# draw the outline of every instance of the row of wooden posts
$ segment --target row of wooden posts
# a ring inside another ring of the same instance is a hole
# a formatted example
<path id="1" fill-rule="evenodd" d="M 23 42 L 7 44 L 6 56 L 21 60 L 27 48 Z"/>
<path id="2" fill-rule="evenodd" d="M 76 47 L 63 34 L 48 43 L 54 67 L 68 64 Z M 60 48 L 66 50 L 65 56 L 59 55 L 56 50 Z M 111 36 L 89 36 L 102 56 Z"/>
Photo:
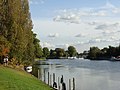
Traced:
<path id="1" fill-rule="evenodd" d="M 55 73 L 53 73 L 53 83 L 52 82 L 52 75 L 48 72 L 47 71 L 48 76 L 47 74 L 48 80 L 47 81 L 49 82 L 46 82 L 46 73 L 44 69 L 44 73 L 43 82 L 47 84 L 52 87 L 53 87 L 53 84 L 55 81 Z M 73 80 L 69 79 L 69 87 L 68 88 L 70 89 L 64 89 L 67 90 L 75 90 L 75 78 L 71 79 Z M 55 83 L 58 83 L 58 89 L 54 89 L 56 90 L 60 90 L 60 77 L 56 78 L 58 79 L 58 82 Z M 38 79 L 42 78 L 40 76 L 40 70 L 38 68 Z M 62 78 L 63 80 L 63 76 L 62 74 Z M 64 90 L 63 88 L 62 90 Z M 71 84 L 71 82 L 72 82 L 72 83 Z M 71 89 L 71 87 L 72 87 L 72 88 Z"/>

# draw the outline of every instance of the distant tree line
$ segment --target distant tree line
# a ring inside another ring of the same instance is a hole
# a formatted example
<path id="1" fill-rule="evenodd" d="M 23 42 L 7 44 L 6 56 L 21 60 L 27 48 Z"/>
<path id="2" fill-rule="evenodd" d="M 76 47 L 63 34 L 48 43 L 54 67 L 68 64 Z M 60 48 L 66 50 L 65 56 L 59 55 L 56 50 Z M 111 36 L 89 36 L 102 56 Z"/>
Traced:
<path id="1" fill-rule="evenodd" d="M 109 59 L 113 56 L 114 57 L 120 56 L 120 45 L 116 47 L 111 46 L 103 48 L 104 49 L 100 49 L 97 47 L 91 47 L 89 51 L 88 50 L 89 54 L 88 52 L 88 57 L 86 58 L 91 59 Z"/>
<path id="2" fill-rule="evenodd" d="M 39 44 L 40 41 L 36 38 L 36 34 L 34 34 L 32 30 L 33 26 L 29 10 L 29 5 L 28 0 L 0 0 L 0 62 L 2 62 L 3 58 L 7 55 L 8 55 L 10 60 L 16 60 L 14 61 L 18 64 L 24 63 L 29 63 L 33 62 L 34 58 L 43 56 L 42 55 L 42 49 L 40 45 Z"/>
<path id="3" fill-rule="evenodd" d="M 43 48 L 43 55 L 45 58 L 54 59 L 60 59 L 64 58 L 73 57 L 77 56 L 77 52 L 75 47 L 74 46 L 70 46 L 69 45 L 68 50 L 65 51 L 64 49 L 60 48 L 55 48 L 55 50 L 50 49 L 52 50 L 50 50 L 46 47 Z"/>

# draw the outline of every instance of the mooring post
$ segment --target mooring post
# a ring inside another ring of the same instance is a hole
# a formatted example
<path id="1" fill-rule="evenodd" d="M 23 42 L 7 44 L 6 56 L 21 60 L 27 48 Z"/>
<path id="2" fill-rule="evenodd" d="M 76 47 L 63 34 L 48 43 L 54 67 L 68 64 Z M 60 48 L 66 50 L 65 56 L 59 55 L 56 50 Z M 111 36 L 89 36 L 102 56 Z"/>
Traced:
<path id="1" fill-rule="evenodd" d="M 55 81 L 55 73 L 53 73 L 53 84 Z"/>
<path id="2" fill-rule="evenodd" d="M 75 78 L 73 78 L 73 90 L 75 90 Z"/>
<path id="3" fill-rule="evenodd" d="M 44 82 L 46 83 L 45 71 L 45 68 L 44 71 Z"/>
<path id="4" fill-rule="evenodd" d="M 49 71 L 48 73 L 48 86 L 49 84 Z"/>
<path id="5" fill-rule="evenodd" d="M 69 79 L 69 90 L 71 90 L 71 79 Z"/>
<path id="6" fill-rule="evenodd" d="M 60 83 L 63 83 L 64 82 L 63 77 L 63 75 L 62 75 Z"/>
<path id="7" fill-rule="evenodd" d="M 40 73 L 38 68 L 38 79 L 40 79 Z"/>
<path id="8" fill-rule="evenodd" d="M 52 75 L 50 75 L 50 86 L 52 86 Z"/>
<path id="9" fill-rule="evenodd" d="M 58 76 L 58 90 L 60 90 L 60 78 Z"/>

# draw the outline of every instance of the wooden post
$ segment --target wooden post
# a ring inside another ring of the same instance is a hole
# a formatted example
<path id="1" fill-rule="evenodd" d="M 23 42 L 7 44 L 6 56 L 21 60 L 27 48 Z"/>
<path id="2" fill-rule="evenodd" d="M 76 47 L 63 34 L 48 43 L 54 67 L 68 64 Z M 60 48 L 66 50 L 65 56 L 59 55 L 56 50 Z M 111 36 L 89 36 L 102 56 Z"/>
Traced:
<path id="1" fill-rule="evenodd" d="M 58 90 L 60 90 L 60 78 L 58 76 Z"/>
<path id="2" fill-rule="evenodd" d="M 62 74 L 62 79 L 63 79 L 63 75 Z M 64 81 L 65 80 L 63 80 L 63 81 Z"/>
<path id="3" fill-rule="evenodd" d="M 63 83 L 64 82 L 63 77 L 63 75 L 62 75 L 60 83 Z"/>
<path id="4" fill-rule="evenodd" d="M 50 86 L 52 86 L 52 75 L 50 75 Z"/>
<path id="5" fill-rule="evenodd" d="M 38 79 L 40 79 L 40 73 L 38 68 Z"/>
<path id="6" fill-rule="evenodd" d="M 71 79 L 69 79 L 69 90 L 71 90 Z"/>
<path id="7" fill-rule="evenodd" d="M 45 71 L 45 68 L 44 71 L 44 82 L 46 83 Z"/>
<path id="8" fill-rule="evenodd" d="M 55 73 L 53 73 L 53 84 L 55 81 Z"/>
<path id="9" fill-rule="evenodd" d="M 49 84 L 49 71 L 48 73 L 48 86 Z"/>
<path id="10" fill-rule="evenodd" d="M 75 78 L 73 78 L 73 90 L 75 90 Z"/>

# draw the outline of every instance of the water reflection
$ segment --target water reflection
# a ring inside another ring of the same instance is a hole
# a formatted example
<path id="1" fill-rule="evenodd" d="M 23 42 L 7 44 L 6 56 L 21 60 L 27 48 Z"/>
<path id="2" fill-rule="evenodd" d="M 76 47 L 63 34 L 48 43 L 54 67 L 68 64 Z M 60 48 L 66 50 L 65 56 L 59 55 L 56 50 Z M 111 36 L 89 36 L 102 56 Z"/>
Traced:
<path id="1" fill-rule="evenodd" d="M 51 76 L 54 72 L 56 75 L 56 83 L 57 81 L 57 77 L 61 77 L 62 74 L 64 77 L 65 82 L 67 85 L 67 90 L 68 88 L 68 80 L 73 78 L 73 77 L 75 78 L 76 86 L 76 90 L 120 90 L 120 62 L 101 61 L 97 61 L 81 60 L 47 60 L 49 61 L 44 61 L 38 62 L 41 64 L 37 66 L 37 67 L 41 69 L 42 79 L 43 81 L 43 70 L 45 70 L 45 72 L 50 72 Z M 47 73 L 46 76 L 47 78 Z"/>

